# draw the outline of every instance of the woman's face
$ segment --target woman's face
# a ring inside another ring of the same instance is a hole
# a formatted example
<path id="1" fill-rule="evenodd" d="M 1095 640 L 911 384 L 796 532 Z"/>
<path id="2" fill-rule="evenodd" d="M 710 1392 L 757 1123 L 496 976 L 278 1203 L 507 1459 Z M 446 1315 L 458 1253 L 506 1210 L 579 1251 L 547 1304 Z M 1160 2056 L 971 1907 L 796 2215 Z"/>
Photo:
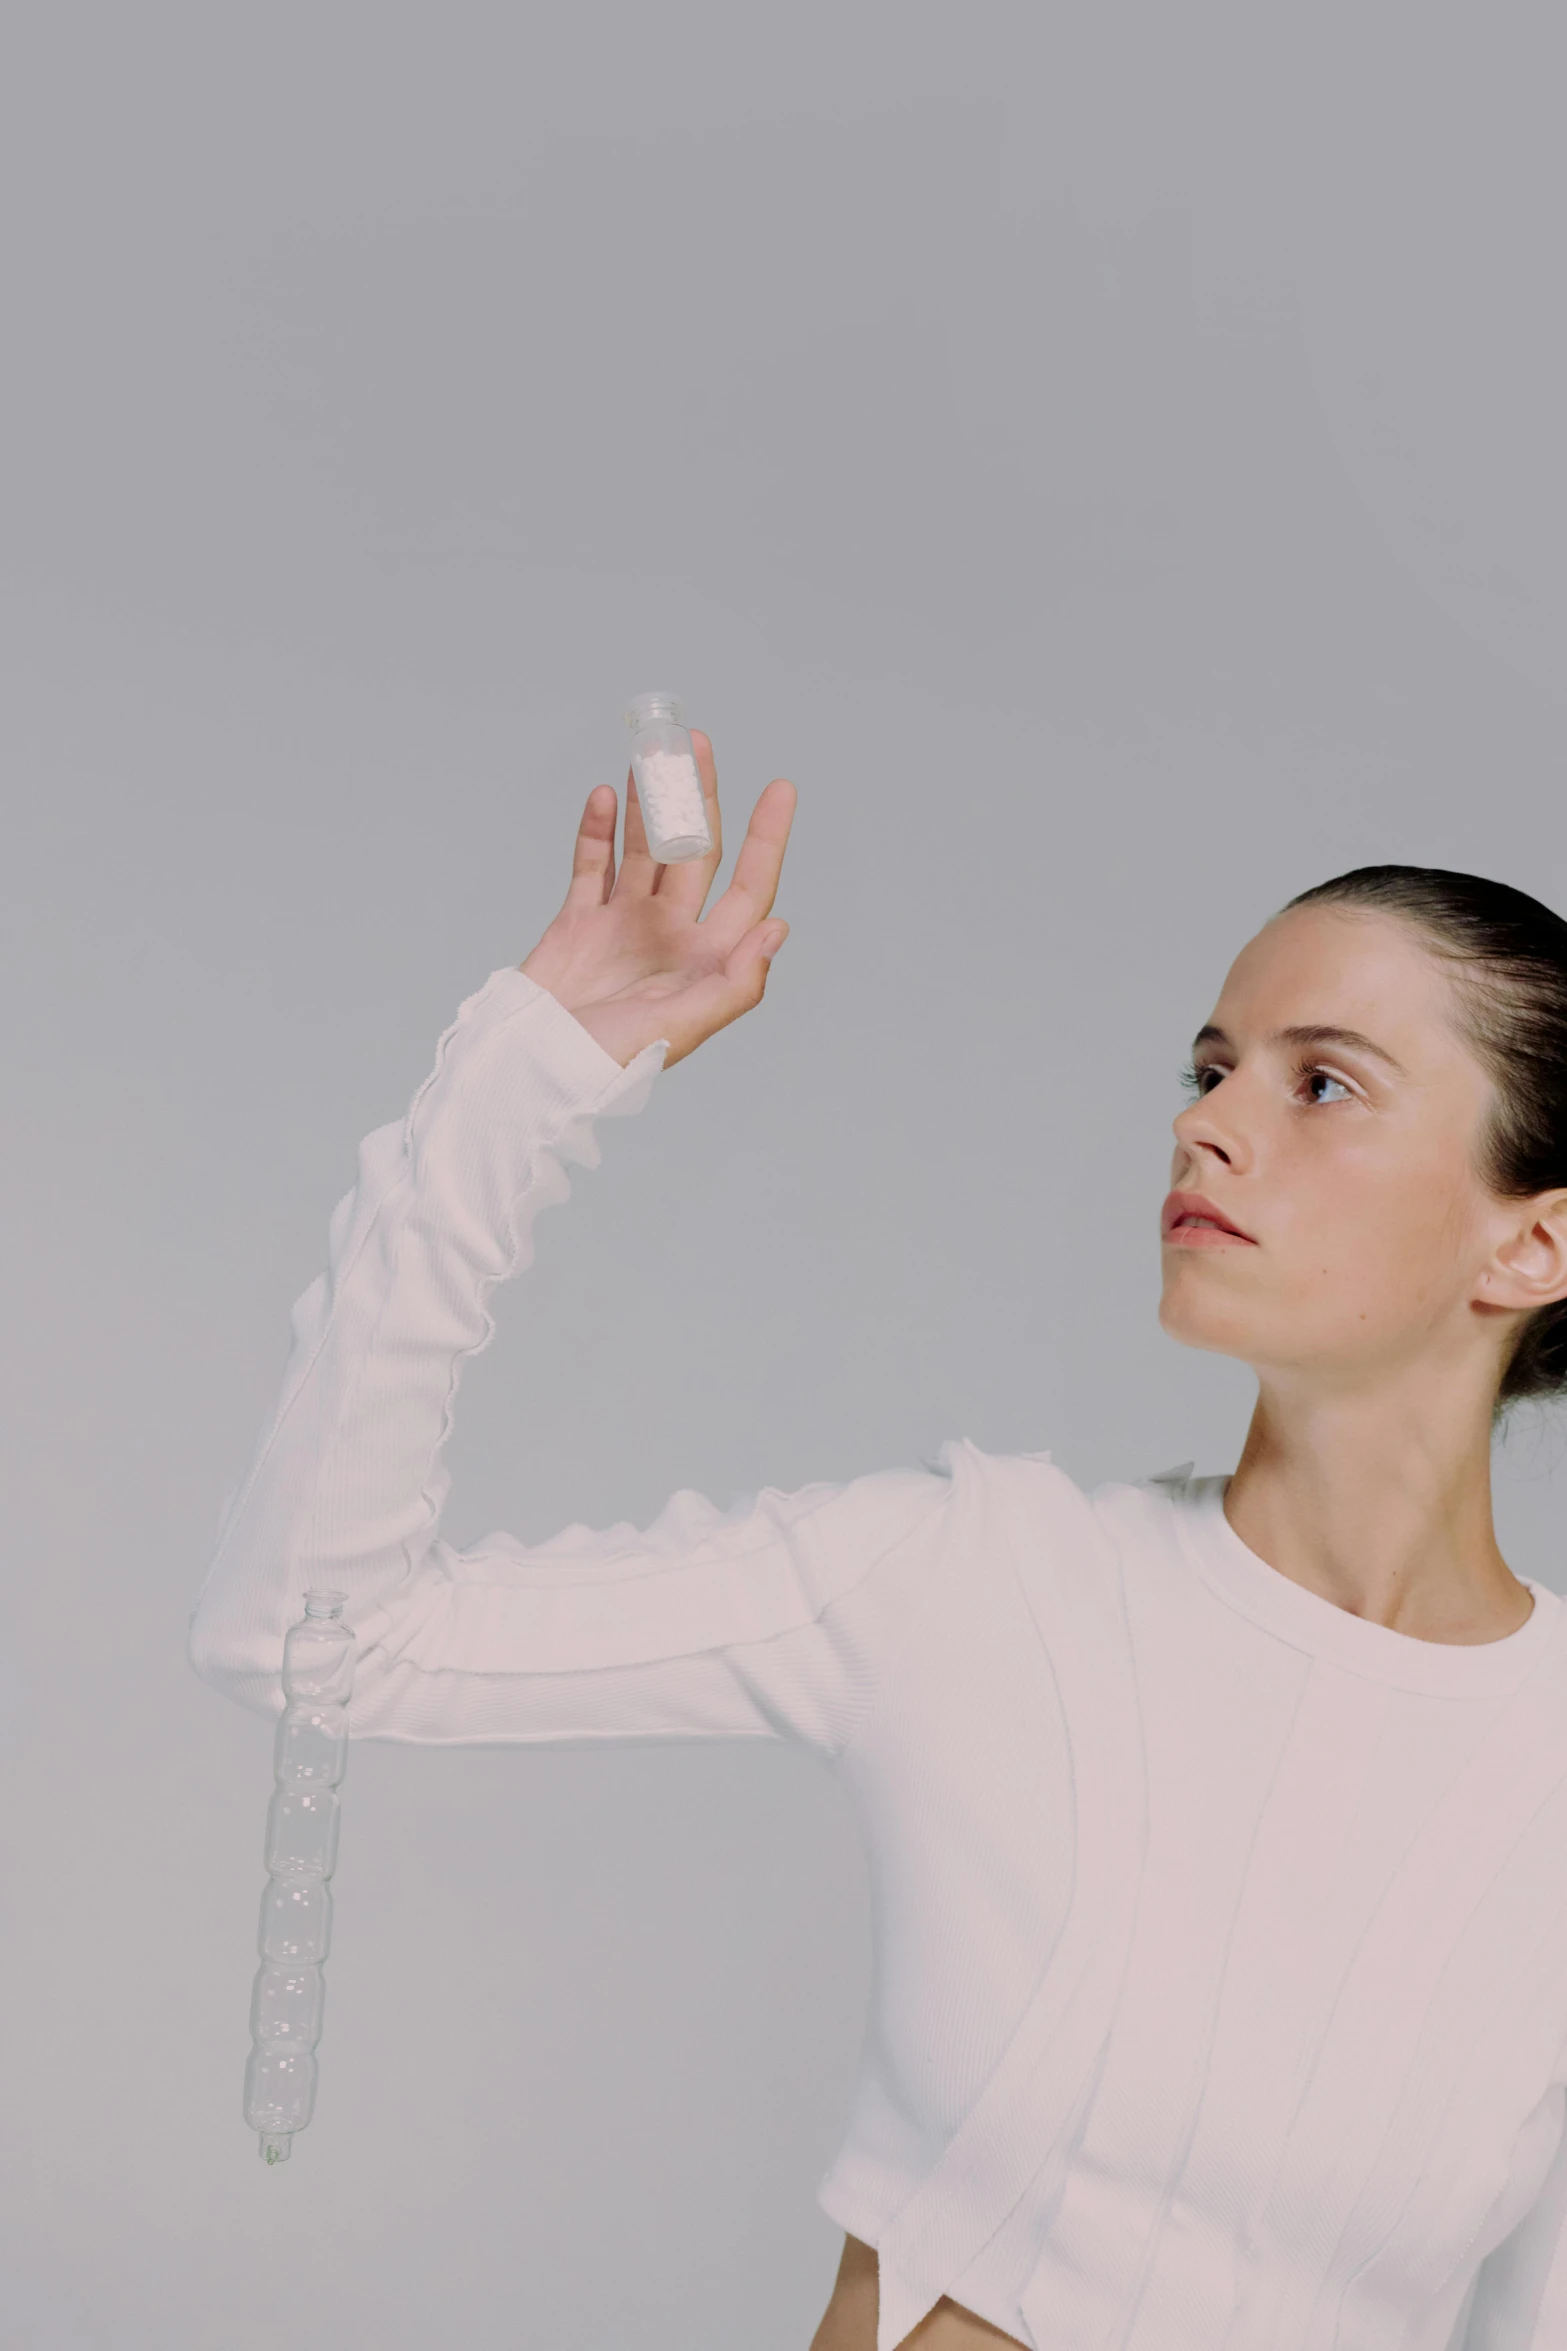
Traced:
<path id="1" fill-rule="evenodd" d="M 1171 1199 L 1164 1207 L 1162 1327 L 1184 1343 L 1240 1357 L 1261 1371 L 1312 1375 L 1328 1386 L 1360 1387 L 1434 1352 L 1473 1362 L 1477 1346 L 1491 1350 L 1499 1371 L 1504 1336 L 1489 1305 L 1486 1268 L 1518 1221 L 1520 1204 L 1499 1202 L 1482 1183 L 1475 1158 L 1492 1082 L 1458 1032 L 1451 978 L 1408 921 L 1374 912 L 1308 905 L 1277 917 L 1239 954 L 1193 1053 L 1198 1093 L 1176 1120 Z M 1189 1220 L 1203 1211 L 1179 1194 L 1201 1195 L 1247 1239 L 1205 1230 Z"/>

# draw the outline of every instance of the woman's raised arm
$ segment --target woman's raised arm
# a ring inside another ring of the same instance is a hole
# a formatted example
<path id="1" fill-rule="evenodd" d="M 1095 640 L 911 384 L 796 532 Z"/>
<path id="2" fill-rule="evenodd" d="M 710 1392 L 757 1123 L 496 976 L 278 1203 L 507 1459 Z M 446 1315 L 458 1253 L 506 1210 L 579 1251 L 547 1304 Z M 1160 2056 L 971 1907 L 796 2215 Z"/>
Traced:
<path id="1" fill-rule="evenodd" d="M 461 1364 L 491 1338 L 490 1290 L 531 1261 L 533 1218 L 570 1194 L 567 1164 L 598 1165 L 597 1118 L 640 1110 L 677 1040 L 685 1052 L 761 998 L 764 932 L 792 807 L 792 787 L 773 784 L 761 796 L 729 892 L 698 922 L 705 882 L 687 867 L 640 869 L 631 801 L 628 855 L 613 876 L 613 812 L 589 797 L 565 907 L 522 967 L 503 967 L 461 1005 L 406 1116 L 361 1142 L 357 1182 L 331 1217 L 328 1267 L 295 1304 L 285 1377 L 244 1479 L 231 1499 L 190 1626 L 190 1659 L 206 1680 L 261 1713 L 280 1710 L 282 1642 L 310 1584 L 340 1587 L 360 1647 L 350 1725 L 356 1735 L 446 1743 L 667 1735 L 795 1736 L 833 1755 L 854 1735 L 901 1628 L 940 1572 L 952 1482 L 941 1470 L 896 1468 L 785 1492 L 770 1487 L 726 1510 L 683 1488 L 647 1527 L 572 1525 L 533 1547 L 500 1532 L 459 1553 L 440 1534 L 450 1477 L 442 1461 Z M 697 737 L 716 845 L 719 851 L 710 747 Z"/>

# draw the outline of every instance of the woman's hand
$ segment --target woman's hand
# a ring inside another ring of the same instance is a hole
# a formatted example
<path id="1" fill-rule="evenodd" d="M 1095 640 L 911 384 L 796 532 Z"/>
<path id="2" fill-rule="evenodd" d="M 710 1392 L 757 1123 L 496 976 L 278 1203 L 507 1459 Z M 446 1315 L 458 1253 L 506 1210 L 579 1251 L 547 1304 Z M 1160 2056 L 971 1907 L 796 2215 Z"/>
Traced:
<path id="1" fill-rule="evenodd" d="M 616 800 L 608 785 L 590 792 L 576 839 L 571 881 L 561 910 L 519 968 L 556 998 L 623 1067 L 654 1039 L 667 1038 L 666 1069 L 762 999 L 770 958 L 790 927 L 783 920 L 769 921 L 796 801 L 794 786 L 782 778 L 769 783 L 756 801 L 730 884 L 705 919 L 700 914 L 723 853 L 716 775 L 710 740 L 691 731 L 713 846 L 703 858 L 658 865 L 649 854 L 639 801 L 628 773 L 623 853 L 618 875 L 615 865 Z"/>

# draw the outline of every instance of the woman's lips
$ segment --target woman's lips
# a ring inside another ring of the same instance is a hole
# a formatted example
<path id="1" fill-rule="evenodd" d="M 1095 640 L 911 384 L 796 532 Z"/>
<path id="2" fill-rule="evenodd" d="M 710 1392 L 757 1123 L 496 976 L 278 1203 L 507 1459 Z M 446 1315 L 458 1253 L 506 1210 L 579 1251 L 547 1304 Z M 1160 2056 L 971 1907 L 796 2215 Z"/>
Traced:
<path id="1" fill-rule="evenodd" d="M 1170 1194 L 1164 1204 L 1161 1220 L 1162 1239 L 1166 1245 L 1184 1248 L 1240 1247 L 1256 1245 L 1250 1236 L 1241 1232 L 1212 1201 L 1199 1194 L 1178 1191 Z"/>

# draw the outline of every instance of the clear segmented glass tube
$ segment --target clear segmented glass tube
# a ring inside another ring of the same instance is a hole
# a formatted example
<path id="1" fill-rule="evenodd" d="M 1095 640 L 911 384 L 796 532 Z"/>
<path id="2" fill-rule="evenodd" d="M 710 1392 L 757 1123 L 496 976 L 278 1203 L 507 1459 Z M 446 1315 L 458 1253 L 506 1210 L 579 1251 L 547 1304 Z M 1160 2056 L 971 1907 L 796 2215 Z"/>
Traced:
<path id="1" fill-rule="evenodd" d="M 329 1881 L 336 1864 L 340 1803 L 337 1790 L 346 1769 L 349 1740 L 348 1715 L 355 1661 L 354 1634 L 340 1619 L 346 1595 L 333 1590 L 308 1590 L 304 1616 L 287 1631 L 283 1665 L 284 1710 L 278 1720 L 274 1751 L 274 1789 L 267 1816 L 264 1855 L 269 1880 L 263 1895 L 258 1940 L 261 1962 L 254 1981 L 251 2006 L 252 2046 L 245 2075 L 244 2118 L 259 2134 L 261 2155 L 271 2165 L 289 2158 L 292 2134 L 308 2125 L 314 2109 L 324 1993 L 323 1965 L 329 1950 L 332 1916 Z"/>

